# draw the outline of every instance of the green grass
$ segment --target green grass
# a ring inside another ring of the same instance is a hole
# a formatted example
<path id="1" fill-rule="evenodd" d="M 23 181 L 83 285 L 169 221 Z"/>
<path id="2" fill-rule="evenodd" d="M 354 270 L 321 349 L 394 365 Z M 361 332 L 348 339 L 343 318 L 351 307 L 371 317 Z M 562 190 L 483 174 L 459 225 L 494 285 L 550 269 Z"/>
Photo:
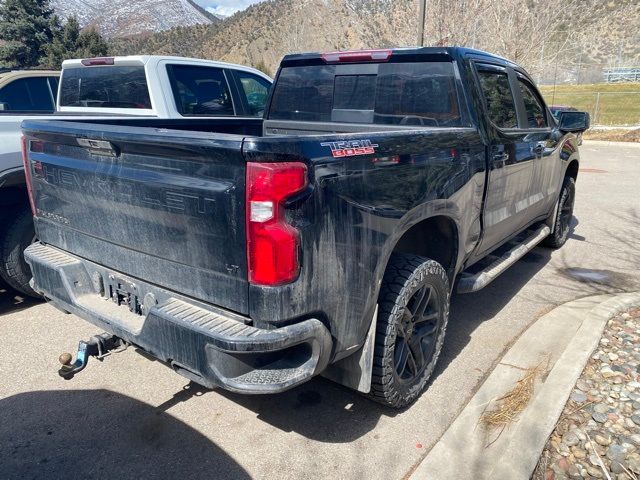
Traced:
<path id="1" fill-rule="evenodd" d="M 591 114 L 591 120 L 593 125 L 640 125 L 640 83 L 622 83 L 618 84 L 556 85 L 554 94 L 554 87 L 546 85 L 539 88 L 548 105 L 566 105 L 587 111 Z"/>

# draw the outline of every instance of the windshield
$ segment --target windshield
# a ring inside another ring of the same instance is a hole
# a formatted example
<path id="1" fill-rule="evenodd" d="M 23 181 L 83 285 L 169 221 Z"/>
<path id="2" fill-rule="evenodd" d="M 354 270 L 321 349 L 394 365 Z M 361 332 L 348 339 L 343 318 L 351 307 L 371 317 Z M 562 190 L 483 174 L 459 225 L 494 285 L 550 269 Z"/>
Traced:
<path id="1" fill-rule="evenodd" d="M 150 109 L 151 105 L 146 78 L 143 66 L 103 66 L 99 67 L 84 67 L 63 69 L 60 94 L 60 106 L 77 107 L 110 108 Z"/>
<path id="2" fill-rule="evenodd" d="M 281 71 L 276 84 L 269 114 L 269 119 L 328 122 L 405 125 L 440 127 L 454 127 L 463 126 L 459 96 L 456 85 L 453 62 L 409 62 L 405 63 L 321 65 L 286 67 Z"/>

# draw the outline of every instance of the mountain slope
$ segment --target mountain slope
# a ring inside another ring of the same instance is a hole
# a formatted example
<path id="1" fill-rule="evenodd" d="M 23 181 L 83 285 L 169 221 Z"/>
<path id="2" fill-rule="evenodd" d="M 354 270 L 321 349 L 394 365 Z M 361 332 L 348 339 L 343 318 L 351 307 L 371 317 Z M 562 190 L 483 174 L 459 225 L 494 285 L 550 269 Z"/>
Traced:
<path id="1" fill-rule="evenodd" d="M 255 4 L 215 24 L 173 29 L 146 37 L 119 39 L 112 45 L 112 53 L 118 55 L 139 53 L 172 54 L 218 59 L 231 62 L 265 66 L 273 73 L 282 55 L 289 52 L 408 45 L 415 34 L 415 0 L 271 0 Z"/>
<path id="2" fill-rule="evenodd" d="M 220 20 L 210 14 L 190 0 L 53 0 L 52 4 L 57 14 L 63 18 L 74 15 L 78 18 L 81 26 L 95 26 L 104 35 L 108 37 L 129 36 L 161 31 L 181 26 L 192 26 L 200 24 L 211 24 Z"/>
<path id="3" fill-rule="evenodd" d="M 567 67 L 589 63 L 601 71 L 605 64 L 629 65 L 640 60 L 640 3 L 636 0 L 538 0 L 429 0 L 426 14 L 425 45 L 462 45 L 491 51 L 521 63 L 533 74 L 540 78 L 542 73 L 555 72 L 557 64 Z M 417 44 L 418 1 L 413 0 L 266 0 L 215 24 L 176 28 L 143 38 L 119 40 L 113 47 L 113 54 L 153 53 L 186 55 L 261 66 L 273 74 L 283 54 L 292 52 L 408 46 Z"/>

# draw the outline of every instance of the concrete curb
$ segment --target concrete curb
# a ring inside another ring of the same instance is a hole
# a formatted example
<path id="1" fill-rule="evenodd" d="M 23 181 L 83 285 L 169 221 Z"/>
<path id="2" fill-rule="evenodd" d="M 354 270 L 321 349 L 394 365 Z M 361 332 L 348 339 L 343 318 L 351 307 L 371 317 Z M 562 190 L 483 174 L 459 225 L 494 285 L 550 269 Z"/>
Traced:
<path id="1" fill-rule="evenodd" d="M 640 142 L 622 142 L 602 140 L 592 140 L 586 139 L 582 142 L 584 146 L 616 146 L 629 147 L 640 148 Z"/>
<path id="2" fill-rule="evenodd" d="M 577 300 L 558 307 L 538 320 L 518 339 L 453 423 L 412 474 L 411 479 L 431 480 L 450 479 L 529 479 L 535 467 L 546 442 L 554 427 L 584 366 L 597 346 L 608 320 L 623 311 L 640 305 L 640 291 L 616 296 L 602 295 Z M 500 432 L 488 432 L 479 424 L 480 418 L 489 405 L 510 390 L 522 376 L 522 370 L 540 364 L 547 372 L 536 386 L 535 394 L 517 421 Z"/>

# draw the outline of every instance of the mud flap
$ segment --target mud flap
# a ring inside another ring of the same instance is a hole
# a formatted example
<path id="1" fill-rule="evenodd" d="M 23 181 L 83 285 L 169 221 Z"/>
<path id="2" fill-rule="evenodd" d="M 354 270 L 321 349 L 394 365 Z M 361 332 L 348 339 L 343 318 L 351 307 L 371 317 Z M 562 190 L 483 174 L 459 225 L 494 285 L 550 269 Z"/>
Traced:
<path id="1" fill-rule="evenodd" d="M 376 306 L 367 336 L 364 345 L 357 351 L 351 355 L 329 366 L 322 374 L 322 376 L 345 386 L 364 393 L 369 393 L 371 388 L 372 367 L 375 345 L 375 340 L 378 310 L 377 304 Z"/>

